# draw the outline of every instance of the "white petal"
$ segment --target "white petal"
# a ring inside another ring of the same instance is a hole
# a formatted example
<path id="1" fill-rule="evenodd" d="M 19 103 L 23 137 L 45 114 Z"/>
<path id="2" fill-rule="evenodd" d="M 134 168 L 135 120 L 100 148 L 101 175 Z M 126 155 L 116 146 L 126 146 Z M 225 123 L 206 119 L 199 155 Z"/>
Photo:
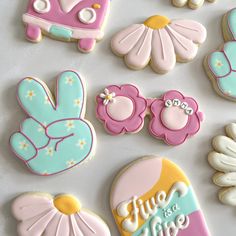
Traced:
<path id="1" fill-rule="evenodd" d="M 65 236 L 69 236 L 70 234 L 70 222 L 69 217 L 63 214 L 58 212 L 50 222 L 46 228 L 44 235 L 45 236 L 58 236 L 62 235 Z"/>
<path id="2" fill-rule="evenodd" d="M 151 60 L 151 64 L 154 70 L 158 72 L 165 73 L 173 69 L 176 63 L 176 57 L 174 49 L 173 43 L 169 35 L 165 29 L 160 29 L 162 30 L 158 30 L 154 31 L 153 36 L 152 47 Z"/>
<path id="3" fill-rule="evenodd" d="M 179 60 L 184 61 L 188 61 L 193 59 L 196 55 L 199 47 L 190 40 L 181 35 L 168 26 L 166 28 L 168 31 L 173 43 L 175 50 L 176 55 L 177 55 Z"/>
<path id="4" fill-rule="evenodd" d="M 12 212 L 14 216 L 17 220 L 26 220 L 38 215 L 53 208 L 54 208 L 52 196 L 44 194 L 40 195 L 39 193 L 34 194 L 30 193 L 28 193 L 20 196 L 15 199 L 12 205 Z"/>
<path id="5" fill-rule="evenodd" d="M 113 97 L 117 96 L 116 95 L 115 92 L 112 92 L 111 95 Z"/>
<path id="6" fill-rule="evenodd" d="M 105 95 L 109 95 L 109 90 L 106 88 L 104 89 Z"/>
<path id="7" fill-rule="evenodd" d="M 84 236 L 84 235 L 79 226 L 76 220 L 74 215 L 70 215 L 70 219 L 71 231 L 70 229 L 71 234 L 69 235 L 74 236 Z"/>
<path id="8" fill-rule="evenodd" d="M 143 68 L 149 63 L 151 54 L 152 42 L 153 30 L 150 28 L 146 28 L 144 33 L 135 46 L 125 57 L 126 64 L 130 67 L 134 69 L 141 69 Z"/>
<path id="9" fill-rule="evenodd" d="M 99 95 L 101 98 L 105 98 L 106 96 L 106 95 L 102 93 Z"/>
<path id="10" fill-rule="evenodd" d="M 187 38 L 198 44 L 201 44 L 206 40 L 207 34 L 206 28 L 201 24 L 195 21 L 191 20 L 173 20 L 169 26 L 170 27 L 177 32 Z"/>
<path id="11" fill-rule="evenodd" d="M 139 39 L 142 35 L 144 33 L 145 27 L 143 24 L 134 24 L 136 25 L 132 25 L 116 34 L 112 39 L 111 43 L 111 47 L 114 52 L 115 53 L 122 56 L 125 55 L 135 46 Z"/>

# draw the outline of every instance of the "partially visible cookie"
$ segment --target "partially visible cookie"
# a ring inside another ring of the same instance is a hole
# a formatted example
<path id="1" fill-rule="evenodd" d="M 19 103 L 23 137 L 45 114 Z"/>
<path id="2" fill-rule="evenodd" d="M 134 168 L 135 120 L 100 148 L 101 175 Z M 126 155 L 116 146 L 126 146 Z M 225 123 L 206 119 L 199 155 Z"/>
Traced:
<path id="1" fill-rule="evenodd" d="M 177 7 L 182 7 L 188 4 L 189 7 L 193 9 L 197 9 L 203 5 L 205 1 L 206 0 L 172 0 L 172 4 Z M 216 1 L 217 0 L 207 0 L 207 1 L 212 3 Z"/>
<path id="2" fill-rule="evenodd" d="M 224 39 L 227 41 L 234 40 L 236 39 L 236 8 L 234 8 L 225 14 L 222 20 L 222 27 Z"/>
<path id="3" fill-rule="evenodd" d="M 188 179 L 180 168 L 169 160 L 151 156 L 133 162 L 122 170 L 115 179 L 111 191 L 110 202 L 112 212 L 121 236 L 141 236 L 158 235 L 193 236 L 210 236 L 205 220 L 196 198 L 194 192 Z"/>
<path id="4" fill-rule="evenodd" d="M 19 222 L 17 229 L 18 236 L 73 236 L 110 236 L 110 230 L 103 220 L 95 214 L 81 207 L 80 202 L 72 195 L 65 194 L 54 197 L 49 194 L 36 192 L 32 193 L 26 193 L 21 195 L 15 199 L 12 205 L 12 212 L 14 216 Z"/>
<path id="5" fill-rule="evenodd" d="M 213 182 L 217 185 L 222 188 L 219 193 L 219 198 L 222 203 L 229 205 L 236 206 L 236 124 L 233 123 L 226 126 L 226 136 L 217 136 L 213 139 L 212 143 L 213 147 L 213 151 L 209 153 L 208 158 L 209 163 L 213 168 L 217 170 L 217 172 L 213 177 Z"/>

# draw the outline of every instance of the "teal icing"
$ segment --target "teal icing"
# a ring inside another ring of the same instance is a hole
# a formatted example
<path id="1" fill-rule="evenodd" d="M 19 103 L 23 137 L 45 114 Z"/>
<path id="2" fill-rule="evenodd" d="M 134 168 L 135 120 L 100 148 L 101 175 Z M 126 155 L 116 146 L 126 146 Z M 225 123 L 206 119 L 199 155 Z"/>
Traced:
<path id="1" fill-rule="evenodd" d="M 151 222 L 153 218 L 157 216 L 161 218 L 162 222 L 167 222 L 175 221 L 176 217 L 181 214 L 183 214 L 186 216 L 200 209 L 199 208 L 195 196 L 191 187 L 189 187 L 189 191 L 188 191 L 187 195 L 183 196 L 184 197 L 179 197 L 179 193 L 175 192 L 173 197 L 172 199 L 166 208 L 162 209 L 158 208 L 158 212 L 147 220 L 136 232 L 131 235 L 134 236 L 140 236 L 143 232 L 144 229 L 147 228 L 149 229 L 149 232 L 147 236 L 152 236 L 151 231 Z M 177 211 L 169 217 L 167 218 L 165 218 L 163 214 L 164 210 L 169 208 L 173 206 L 174 204 L 178 204 L 178 206 L 180 210 Z M 158 230 L 157 233 L 159 232 Z"/>
<path id="2" fill-rule="evenodd" d="M 49 31 L 51 35 L 52 35 L 58 38 L 70 39 L 72 36 L 72 31 L 70 30 L 59 26 L 53 25 L 52 27 L 51 25 L 50 31 Z"/>
<path id="3" fill-rule="evenodd" d="M 12 135 L 10 142 L 13 150 L 19 158 L 26 162 L 33 172 L 42 175 L 48 175 L 57 173 L 76 165 L 89 156 L 92 152 L 94 146 L 94 135 L 93 128 L 87 121 L 83 120 L 83 113 L 85 96 L 82 81 L 76 73 L 72 71 L 66 71 L 60 75 L 57 81 L 57 90 L 56 97 L 57 101 L 55 102 L 48 95 L 48 89 L 40 82 L 34 79 L 25 79 L 19 84 L 18 91 L 18 97 L 21 104 L 25 111 L 31 118 L 26 119 L 21 126 L 21 130 Z"/>
<path id="4" fill-rule="evenodd" d="M 216 78 L 217 85 L 220 91 L 226 96 L 235 98 L 236 96 L 236 73 L 232 70 L 236 70 L 236 42 L 234 42 L 236 41 L 226 42 L 222 51 L 223 52 L 216 52 L 212 53 L 209 57 L 209 62 L 210 68 L 212 72 Z"/>
<path id="5" fill-rule="evenodd" d="M 228 24 L 230 28 L 230 32 L 231 32 L 234 39 L 236 39 L 236 9 L 233 9 L 233 11 L 232 9 L 228 15 Z"/>

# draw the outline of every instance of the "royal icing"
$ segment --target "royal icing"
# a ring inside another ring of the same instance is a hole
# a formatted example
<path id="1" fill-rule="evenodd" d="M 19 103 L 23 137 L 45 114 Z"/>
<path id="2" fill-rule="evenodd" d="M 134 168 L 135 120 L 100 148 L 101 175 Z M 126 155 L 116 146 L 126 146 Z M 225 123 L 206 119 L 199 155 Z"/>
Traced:
<path id="1" fill-rule="evenodd" d="M 135 69 L 143 69 L 150 61 L 151 63 L 152 69 L 158 73 L 166 73 L 173 69 L 176 63 L 176 55 L 178 60 L 186 62 L 195 58 L 198 50 L 198 45 L 203 43 L 206 39 L 206 35 L 207 35 L 205 27 L 196 21 L 188 20 L 174 20 L 172 21 L 163 16 L 152 16 L 146 20 L 143 24 L 139 24 L 131 25 L 114 36 L 111 42 L 111 47 L 114 53 L 123 57 L 128 67 Z"/>
<path id="2" fill-rule="evenodd" d="M 173 5 L 174 5 L 178 7 L 182 7 L 186 5 L 187 3 L 189 7 L 193 9 L 196 9 L 200 7 L 204 4 L 205 0 L 172 0 Z M 216 1 L 217 0 L 206 0 L 211 3 L 212 3 Z"/>
<path id="3" fill-rule="evenodd" d="M 21 125 L 20 131 L 13 134 L 10 139 L 10 144 L 15 154 L 35 173 L 39 175 L 50 175 L 58 173 L 71 168 L 92 157 L 94 154 L 96 143 L 96 135 L 93 127 L 88 121 L 84 119 L 86 96 L 86 91 L 83 83 L 79 75 L 73 71 L 65 71 L 58 76 L 56 92 L 54 101 L 48 88 L 40 81 L 34 78 L 30 77 L 24 79 L 19 83 L 18 88 L 17 96 L 20 104 L 28 116 Z"/>
<path id="4" fill-rule="evenodd" d="M 103 122 L 107 131 L 113 135 L 138 132 L 143 126 L 145 116 L 150 112 L 151 118 L 149 129 L 150 133 L 155 137 L 159 139 L 163 139 L 168 145 L 177 145 L 182 144 L 188 137 L 197 133 L 200 128 L 200 124 L 203 119 L 203 114 L 199 111 L 197 102 L 192 98 L 186 97 L 177 91 L 170 91 L 164 94 L 161 98 L 153 99 L 145 99 L 136 86 L 127 84 L 119 86 L 112 85 L 106 88 L 104 92 L 97 96 L 97 107 L 96 114 L 99 120 Z"/>
<path id="5" fill-rule="evenodd" d="M 172 235 L 179 236 L 187 235 L 196 236 L 206 236 L 210 235 L 203 216 L 196 199 L 192 188 L 189 181 L 182 171 L 173 163 L 165 159 L 154 157 L 147 157 L 132 163 L 121 172 L 115 180 L 113 186 L 110 199 L 111 209 L 118 228 L 122 236 L 168 236 Z"/>
<path id="6" fill-rule="evenodd" d="M 18 224 L 17 231 L 19 235 L 30 236 L 34 235 L 43 236 L 56 236 L 71 235 L 90 236 L 94 235 L 101 236 L 109 236 L 111 235 L 108 227 L 102 219 L 93 213 L 82 208 L 80 203 L 74 196 L 65 194 L 54 197 L 45 193 L 27 193 L 21 195 L 15 199 L 12 205 L 12 212 L 14 216 L 20 223 Z"/>
<path id="7" fill-rule="evenodd" d="M 227 136 L 218 136 L 214 138 L 212 143 L 213 145 L 214 151 L 210 152 L 208 156 L 208 159 L 211 166 L 218 171 L 213 177 L 214 183 L 223 188 L 219 193 L 219 199 L 225 204 L 236 206 L 236 124 L 232 123 L 226 127 L 226 132 Z"/>
<path id="8" fill-rule="evenodd" d="M 54 38 L 66 41 L 78 41 L 78 48 L 84 52 L 90 52 L 94 48 L 96 41 L 101 40 L 103 36 L 103 30 L 102 32 L 103 25 L 109 10 L 110 0 L 29 0 L 27 12 L 23 16 L 23 21 L 26 26 L 26 36 L 29 41 L 38 42 L 42 39 L 42 34 L 50 35 Z"/>

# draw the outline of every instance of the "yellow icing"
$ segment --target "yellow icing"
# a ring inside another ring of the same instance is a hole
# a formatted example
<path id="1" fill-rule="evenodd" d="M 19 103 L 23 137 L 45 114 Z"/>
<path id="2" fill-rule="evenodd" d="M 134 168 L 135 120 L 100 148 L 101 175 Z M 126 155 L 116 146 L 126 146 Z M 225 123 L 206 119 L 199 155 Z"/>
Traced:
<path id="1" fill-rule="evenodd" d="M 91 6 L 95 9 L 100 9 L 101 7 L 101 5 L 97 3 L 96 3 Z"/>
<path id="2" fill-rule="evenodd" d="M 162 163 L 162 170 L 160 178 L 150 191 L 144 194 L 144 195 L 138 198 L 144 202 L 152 197 L 154 197 L 157 192 L 164 191 L 168 193 L 172 186 L 177 182 L 183 182 L 188 186 L 190 186 L 190 183 L 188 179 L 183 172 L 178 166 L 171 162 L 163 158 Z M 119 230 L 120 231 L 122 236 L 131 236 L 132 234 L 125 231 L 121 228 L 121 225 L 123 218 L 117 215 L 116 209 L 113 209 L 113 214 L 117 225 Z M 146 222 L 139 216 L 139 228 Z M 129 212 L 131 212 L 132 208 L 131 203 L 128 208 Z"/>
<path id="3" fill-rule="evenodd" d="M 58 210 L 66 215 L 71 215 L 76 213 L 80 211 L 81 207 L 81 205 L 79 201 L 74 197 L 70 195 L 60 195 L 54 198 L 54 205 Z"/>
<path id="4" fill-rule="evenodd" d="M 155 15 L 157 16 L 152 16 L 147 19 L 144 23 L 145 26 L 146 24 L 146 26 L 155 30 L 157 29 L 161 29 L 165 27 L 170 23 L 170 21 L 167 17 L 163 16 Z"/>

